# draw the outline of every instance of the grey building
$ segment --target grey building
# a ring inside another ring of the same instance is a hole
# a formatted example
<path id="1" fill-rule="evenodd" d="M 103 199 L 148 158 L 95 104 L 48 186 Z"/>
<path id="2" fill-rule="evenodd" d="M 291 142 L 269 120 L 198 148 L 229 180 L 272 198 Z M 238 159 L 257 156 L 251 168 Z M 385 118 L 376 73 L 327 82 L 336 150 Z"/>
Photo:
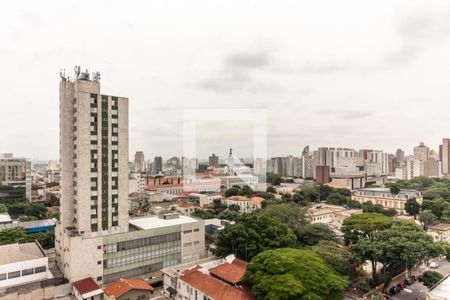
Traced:
<path id="1" fill-rule="evenodd" d="M 26 199 L 31 201 L 31 163 L 28 158 L 14 157 L 12 153 L 4 153 L 0 155 L 0 198 L 7 199 Z"/>

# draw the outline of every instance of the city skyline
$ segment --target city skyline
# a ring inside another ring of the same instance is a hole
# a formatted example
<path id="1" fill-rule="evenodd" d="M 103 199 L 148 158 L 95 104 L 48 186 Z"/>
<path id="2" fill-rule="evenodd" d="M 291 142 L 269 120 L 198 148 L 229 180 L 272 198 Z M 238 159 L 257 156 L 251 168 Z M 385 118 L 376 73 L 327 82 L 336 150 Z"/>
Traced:
<path id="1" fill-rule="evenodd" d="M 75 64 L 104 74 L 105 88 L 114 94 L 123 93 L 130 97 L 130 153 L 143 149 L 149 156 L 161 155 L 167 157 L 182 152 L 182 110 L 192 108 L 267 108 L 268 156 L 300 153 L 302 146 L 343 146 L 352 145 L 356 148 L 375 148 L 394 153 L 397 148 L 412 149 L 420 140 L 436 150 L 442 137 L 448 136 L 446 125 L 449 90 L 445 72 L 449 64 L 450 4 L 445 2 L 427 2 L 421 1 L 367 5 L 356 1 L 338 3 L 326 2 L 310 4 L 265 2 L 257 7 L 251 3 L 239 3 L 239 9 L 231 2 L 204 5 L 178 2 L 174 7 L 147 4 L 140 7 L 112 4 L 105 9 L 101 4 L 92 4 L 92 10 L 85 11 L 81 2 L 51 4 L 47 2 L 31 3 L 26 7 L 14 3 L 1 16 L 9 25 L 2 29 L 5 43 L 0 50 L 6 71 L 0 77 L 5 86 L 4 99 L 9 101 L 0 112 L 2 126 L 0 152 L 13 152 L 20 156 L 45 160 L 58 158 L 57 127 L 58 97 L 55 84 L 60 67 L 69 73 Z M 208 135 L 214 134 L 227 144 L 214 141 L 197 156 L 202 157 L 230 146 L 245 154 L 244 148 L 252 146 L 233 142 L 236 132 L 230 132 L 225 124 L 217 124 Z M 80 24 L 86 24 L 86 30 L 80 31 Z M 252 14 L 252 23 L 248 24 L 248 14 Z"/>

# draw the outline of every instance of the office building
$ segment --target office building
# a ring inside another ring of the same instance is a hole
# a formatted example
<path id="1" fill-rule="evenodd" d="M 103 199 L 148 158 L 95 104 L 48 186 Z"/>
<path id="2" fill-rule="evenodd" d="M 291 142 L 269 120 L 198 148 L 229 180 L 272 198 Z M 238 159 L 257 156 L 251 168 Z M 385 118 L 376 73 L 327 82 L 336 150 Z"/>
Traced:
<path id="1" fill-rule="evenodd" d="M 330 167 L 328 166 L 316 166 L 316 177 L 315 179 L 317 184 L 321 185 L 330 182 Z"/>
<path id="2" fill-rule="evenodd" d="M 158 174 L 163 171 L 162 170 L 163 165 L 162 162 L 162 157 L 158 156 L 156 158 L 155 156 L 152 166 L 152 174 Z"/>
<path id="3" fill-rule="evenodd" d="M 0 155 L 0 198 L 5 199 L 18 199 L 16 200 L 25 199 L 31 201 L 31 186 L 32 182 L 31 177 L 31 164 L 30 160 L 26 158 L 14 157 L 12 153 L 4 153 Z"/>
<path id="4" fill-rule="evenodd" d="M 136 151 L 134 159 L 134 166 L 135 172 L 140 173 L 145 173 L 147 169 L 146 160 L 145 162 L 144 153 L 141 151 Z"/>
<path id="5" fill-rule="evenodd" d="M 401 149 L 397 149 L 396 152 L 396 157 L 400 163 L 401 162 L 404 161 L 405 157 L 405 154 L 403 150 Z"/>
<path id="6" fill-rule="evenodd" d="M 414 150 L 413 154 L 414 158 L 419 159 L 417 160 L 427 161 L 429 157 L 429 147 L 425 146 L 425 145 L 422 141 L 419 145 L 414 147 Z"/>
<path id="7" fill-rule="evenodd" d="M 219 163 L 219 157 L 214 154 L 213 153 L 210 157 L 209 155 L 209 166 L 212 167 L 218 168 L 220 166 Z"/>
<path id="8" fill-rule="evenodd" d="M 440 155 L 442 174 L 449 176 L 450 172 L 450 138 L 444 138 L 441 145 L 440 146 L 439 157 Z"/>

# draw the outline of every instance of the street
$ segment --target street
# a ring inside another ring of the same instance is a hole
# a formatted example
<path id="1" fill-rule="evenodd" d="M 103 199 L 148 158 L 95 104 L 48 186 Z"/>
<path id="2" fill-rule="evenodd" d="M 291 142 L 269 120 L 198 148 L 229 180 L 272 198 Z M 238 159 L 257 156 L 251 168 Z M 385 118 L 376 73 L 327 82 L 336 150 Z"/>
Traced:
<path id="1" fill-rule="evenodd" d="M 411 290 L 411 294 L 403 290 L 398 294 L 394 296 L 390 296 L 390 299 L 399 300 L 426 300 L 426 293 L 428 288 L 421 283 L 423 282 L 416 282 L 405 289 Z M 434 269 L 422 266 L 412 270 L 412 274 L 417 276 L 421 274 L 425 271 L 430 270 L 438 272 L 445 276 L 450 273 L 450 263 L 444 258 L 440 260 L 432 260 L 439 264 L 438 268 Z M 404 280 L 406 276 L 401 276 L 392 282 L 389 287 L 396 285 Z"/>

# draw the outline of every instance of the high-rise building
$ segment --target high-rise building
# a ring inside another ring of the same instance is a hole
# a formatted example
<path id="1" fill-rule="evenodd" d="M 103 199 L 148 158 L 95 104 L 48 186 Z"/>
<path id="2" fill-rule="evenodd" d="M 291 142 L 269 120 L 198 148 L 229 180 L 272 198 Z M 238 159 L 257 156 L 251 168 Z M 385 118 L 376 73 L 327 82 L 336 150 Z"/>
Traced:
<path id="1" fill-rule="evenodd" d="M 128 228 L 128 98 L 104 95 L 100 94 L 100 83 L 95 80 L 88 80 L 86 72 L 83 79 L 71 80 L 62 80 L 60 84 L 60 130 L 61 164 L 61 226 L 66 227 L 74 227 L 78 232 L 83 233 L 109 231 L 115 228 Z"/>
<path id="2" fill-rule="evenodd" d="M 439 155 L 441 162 L 442 174 L 446 175 L 450 175 L 450 138 L 443 138 L 442 146 L 441 144 L 440 146 L 440 150 Z"/>
<path id="3" fill-rule="evenodd" d="M 419 145 L 414 147 L 414 158 L 424 161 L 427 161 L 429 157 L 429 147 L 425 146 L 425 145 L 422 141 Z"/>
<path id="4" fill-rule="evenodd" d="M 162 170 L 162 157 L 158 156 L 156 157 L 155 157 L 153 162 L 152 169 L 152 174 L 157 174 L 161 172 Z"/>
<path id="5" fill-rule="evenodd" d="M 209 155 L 209 166 L 217 168 L 219 167 L 219 157 L 214 154 L 213 153 L 210 157 Z"/>
<path id="6" fill-rule="evenodd" d="M 60 87 L 60 148 L 62 174 L 61 187 L 61 221 L 56 223 L 55 234 L 56 263 L 69 283 L 90 277 L 100 284 L 111 282 L 120 278 L 135 277 L 150 273 L 154 274 L 164 267 L 202 258 L 204 254 L 204 222 L 174 213 L 128 220 L 128 198 L 129 188 L 128 165 L 128 98 L 100 95 L 100 84 L 96 75 L 92 81 L 87 73 L 78 73 L 73 81 L 62 76 Z"/>
<path id="7" fill-rule="evenodd" d="M 144 155 L 145 154 L 141 151 L 136 151 L 134 159 L 134 166 L 135 172 L 141 173 L 145 173 L 146 171 L 146 163 Z"/>
<path id="8" fill-rule="evenodd" d="M 401 149 L 397 149 L 396 151 L 396 155 L 395 153 L 397 159 L 398 159 L 399 162 L 403 162 L 405 159 L 405 154 L 403 150 Z"/>
<path id="9" fill-rule="evenodd" d="M 31 164 L 30 160 L 26 158 L 14 157 L 12 153 L 4 153 L 0 155 L 0 198 L 7 199 L 26 199 L 31 201 Z"/>

